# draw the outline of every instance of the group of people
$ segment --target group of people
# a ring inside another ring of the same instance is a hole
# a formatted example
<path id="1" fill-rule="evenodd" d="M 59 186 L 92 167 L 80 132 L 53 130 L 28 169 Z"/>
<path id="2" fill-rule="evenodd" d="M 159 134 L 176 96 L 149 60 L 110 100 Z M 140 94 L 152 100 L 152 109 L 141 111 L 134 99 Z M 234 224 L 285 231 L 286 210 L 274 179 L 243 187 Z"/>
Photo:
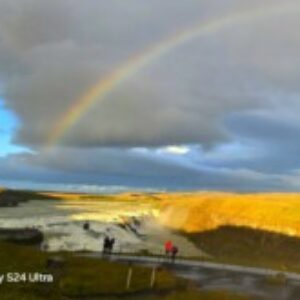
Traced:
<path id="1" fill-rule="evenodd" d="M 172 241 L 171 240 L 167 240 L 164 245 L 166 257 L 171 259 L 173 263 L 174 262 L 179 251 L 178 247 L 174 245 Z M 103 246 L 102 253 L 104 254 L 108 254 L 108 255 L 112 254 L 114 246 L 116 241 L 115 238 L 111 237 L 107 234 L 104 238 L 103 241 Z M 90 226 L 89 222 L 85 222 L 83 225 L 83 229 L 88 231 L 89 229 L 90 231 Z"/>
<path id="2" fill-rule="evenodd" d="M 170 240 L 165 243 L 165 253 L 166 257 L 171 259 L 174 263 L 176 258 L 176 257 L 179 251 L 178 247 L 174 245 L 172 241 L 171 242 Z"/>
<path id="3" fill-rule="evenodd" d="M 165 248 L 165 253 L 166 257 L 171 259 L 173 263 L 174 262 L 179 251 L 178 247 L 174 245 L 172 241 L 171 242 L 170 240 L 166 242 L 164 246 Z M 107 235 L 106 235 L 103 241 L 103 248 L 102 253 L 105 254 L 110 254 L 113 252 L 113 248 L 115 243 L 115 238 L 111 238 Z"/>

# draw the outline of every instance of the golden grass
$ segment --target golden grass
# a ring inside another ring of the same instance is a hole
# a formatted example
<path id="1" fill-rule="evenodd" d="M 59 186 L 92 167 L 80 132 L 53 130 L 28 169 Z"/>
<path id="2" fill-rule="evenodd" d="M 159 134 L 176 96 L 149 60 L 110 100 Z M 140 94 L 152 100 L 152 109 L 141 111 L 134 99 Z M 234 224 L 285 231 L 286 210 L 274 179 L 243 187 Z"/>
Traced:
<path id="1" fill-rule="evenodd" d="M 122 201 L 126 202 L 131 201 L 131 202 L 135 201 L 139 201 L 139 202 L 143 201 L 150 202 L 158 202 L 161 200 L 160 196 L 157 196 L 153 194 L 143 193 L 135 193 L 131 192 L 115 194 L 98 194 L 100 195 L 95 194 L 73 193 L 48 192 L 40 192 L 39 194 L 46 196 L 50 198 L 54 198 L 60 200 L 82 200 L 109 201 Z"/>
<path id="2" fill-rule="evenodd" d="M 190 233 L 199 232 L 214 229 L 223 225 L 244 226 L 256 229 L 266 230 L 286 234 L 292 236 L 300 236 L 300 194 L 269 193 L 251 194 L 217 193 L 215 192 L 205 192 L 201 193 L 188 193 L 182 194 L 178 193 L 161 195 L 162 202 L 161 205 L 160 222 L 165 225 L 173 229 L 180 230 Z"/>

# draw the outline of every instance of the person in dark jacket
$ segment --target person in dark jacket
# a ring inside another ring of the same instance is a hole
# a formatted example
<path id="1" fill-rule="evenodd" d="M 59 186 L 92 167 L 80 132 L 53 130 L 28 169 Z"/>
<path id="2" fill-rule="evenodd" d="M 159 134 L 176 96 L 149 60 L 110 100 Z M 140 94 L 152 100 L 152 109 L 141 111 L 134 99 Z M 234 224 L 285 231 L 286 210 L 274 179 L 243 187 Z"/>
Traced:
<path id="1" fill-rule="evenodd" d="M 113 251 L 114 246 L 115 242 L 115 239 L 113 238 L 111 238 L 109 242 L 109 253 L 111 254 Z"/>
<path id="2" fill-rule="evenodd" d="M 174 263 L 177 255 L 179 251 L 178 247 L 177 247 L 174 245 L 171 250 L 171 258 L 173 263 Z"/>
<path id="3" fill-rule="evenodd" d="M 110 244 L 110 240 L 108 236 L 105 236 L 104 240 L 103 241 L 103 248 L 102 253 L 104 254 L 108 254 L 109 252 Z"/>

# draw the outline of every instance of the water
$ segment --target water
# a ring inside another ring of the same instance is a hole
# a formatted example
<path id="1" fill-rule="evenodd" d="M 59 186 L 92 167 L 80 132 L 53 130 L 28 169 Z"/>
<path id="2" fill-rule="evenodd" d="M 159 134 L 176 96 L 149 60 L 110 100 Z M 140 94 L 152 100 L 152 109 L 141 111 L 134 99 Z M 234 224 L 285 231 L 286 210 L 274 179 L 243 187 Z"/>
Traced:
<path id="1" fill-rule="evenodd" d="M 144 203 L 127 202 L 109 201 L 98 201 L 85 199 L 83 200 L 52 200 L 30 201 L 22 204 L 18 207 L 0 209 L 0 228 L 39 228 L 45 235 L 46 243 L 48 251 L 57 251 L 61 250 L 74 251 L 83 250 L 96 251 L 100 251 L 102 246 L 102 239 L 106 233 L 117 238 L 117 242 L 116 247 L 124 251 L 127 250 L 137 249 L 142 247 L 140 238 L 131 231 L 119 225 L 134 217 L 143 218 L 146 216 L 152 216 L 157 213 L 150 204 Z M 85 221 L 89 221 L 91 227 L 91 231 L 83 231 L 83 225 Z"/>

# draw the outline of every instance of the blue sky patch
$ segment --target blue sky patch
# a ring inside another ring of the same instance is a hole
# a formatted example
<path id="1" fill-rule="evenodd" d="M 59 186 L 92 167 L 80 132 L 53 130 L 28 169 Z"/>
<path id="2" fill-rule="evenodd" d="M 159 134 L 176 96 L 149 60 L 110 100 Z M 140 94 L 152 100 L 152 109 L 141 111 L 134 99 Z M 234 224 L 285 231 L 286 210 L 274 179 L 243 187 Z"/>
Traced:
<path id="1" fill-rule="evenodd" d="M 1 119 L 0 126 L 0 156 L 5 156 L 9 154 L 22 152 L 26 151 L 26 148 L 16 145 L 12 142 L 13 138 L 14 135 L 18 127 L 19 123 L 17 116 L 11 111 L 5 107 L 5 105 L 4 100 L 0 98 L 0 121 Z"/>

